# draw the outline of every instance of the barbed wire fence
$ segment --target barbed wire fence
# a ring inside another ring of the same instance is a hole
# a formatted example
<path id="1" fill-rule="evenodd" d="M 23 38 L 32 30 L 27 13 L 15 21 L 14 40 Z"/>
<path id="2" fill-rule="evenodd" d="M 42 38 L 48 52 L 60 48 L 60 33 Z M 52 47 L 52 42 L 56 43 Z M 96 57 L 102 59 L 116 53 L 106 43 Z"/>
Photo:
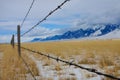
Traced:
<path id="1" fill-rule="evenodd" d="M 26 19 L 27 19 L 27 17 L 29 14 L 32 8 L 35 1 L 36 0 L 33 0 L 26 14 L 21 23 L 20 27 L 22 28 Z M 13 36 L 17 35 L 17 33 L 12 35 L 15 35 Z M 13 38 L 14 40 L 14 37 Z M 11 41 L 12 41 L 12 40 L 11 39 Z"/>
<path id="2" fill-rule="evenodd" d="M 26 66 L 28 70 L 31 74 L 34 80 L 36 80 L 35 76 L 31 70 L 29 66 L 22 56 L 21 55 L 21 49 L 23 49 L 31 52 L 36 53 L 42 56 L 48 57 L 49 59 L 53 59 L 57 61 L 58 62 L 62 62 L 68 64 L 70 66 L 74 66 L 84 70 L 86 70 L 90 72 L 95 73 L 98 75 L 102 75 L 102 76 L 117 80 L 120 80 L 120 78 L 115 77 L 115 76 L 100 72 L 98 70 L 90 68 L 86 68 L 77 64 L 72 61 L 71 62 L 61 59 L 58 57 L 54 57 L 49 54 L 44 54 L 40 52 L 33 50 L 23 47 L 21 47 L 21 37 L 22 37 L 31 31 L 41 23 L 43 22 L 51 15 L 56 11 L 59 9 L 61 9 L 61 7 L 67 2 L 71 0 L 66 0 L 59 5 L 53 10 L 46 15 L 42 20 L 38 21 L 38 23 L 36 24 L 21 35 L 21 32 L 20 27 L 21 29 L 26 19 L 29 14 L 31 9 L 32 9 L 33 3 L 34 5 L 35 0 L 33 0 L 28 11 L 23 20 L 21 24 L 22 25 L 18 25 L 17 30 L 17 41 L 18 45 L 17 43 L 18 48 L 18 52 L 20 57 Z M 14 36 L 13 34 L 11 41 L 12 42 L 10 42 L 13 47 L 13 49 L 15 44 L 14 40 Z"/>
<path id="3" fill-rule="evenodd" d="M 26 19 L 30 12 L 30 11 L 32 8 L 35 1 L 36 0 L 33 0 L 28 10 L 28 11 L 25 16 L 20 26 L 21 26 L 21 29 Z"/>
<path id="4" fill-rule="evenodd" d="M 104 76 L 110 78 L 118 80 L 120 80 L 120 78 L 118 78 L 112 75 L 107 74 L 100 72 L 96 69 L 88 68 L 86 68 L 77 64 L 72 61 L 70 62 L 66 60 L 60 59 L 57 55 L 57 57 L 50 56 L 50 54 L 44 54 L 40 52 L 23 47 L 20 47 L 23 49 L 31 52 L 36 53 L 43 56 L 48 57 L 50 59 L 56 60 L 58 62 L 62 62 L 68 64 L 69 66 L 73 66 L 86 70 L 90 72 L 96 73 L 96 74 Z"/>
<path id="5" fill-rule="evenodd" d="M 25 60 L 21 55 L 20 57 L 21 59 L 25 65 L 29 73 L 30 73 L 34 80 L 37 80 L 31 69 Z"/>
<path id="6" fill-rule="evenodd" d="M 35 80 L 37 80 L 35 76 L 29 66 L 25 60 L 21 55 L 21 37 L 28 33 L 29 32 L 36 27 L 41 23 L 44 21 L 51 15 L 56 11 L 59 9 L 61 9 L 61 8 L 67 1 L 71 1 L 70 0 L 66 0 L 62 3 L 59 5 L 58 6 L 58 7 L 53 10 L 52 11 L 47 14 L 49 15 L 47 15 L 41 20 L 27 31 L 21 35 L 21 28 L 22 28 L 25 21 L 30 12 L 30 10 L 31 10 L 33 5 L 34 5 L 35 0 L 33 0 L 28 10 L 28 11 L 25 16 L 20 26 L 19 24 L 17 27 L 17 33 L 12 35 L 11 41 L 10 42 L 14 49 L 15 41 L 15 35 L 17 35 L 17 41 L 18 45 L 17 43 L 18 51 L 18 53 L 20 57 L 20 60 L 21 58 L 26 67 L 29 72 L 33 78 Z"/>
<path id="7" fill-rule="evenodd" d="M 67 1 L 71 1 L 69 0 L 65 0 L 64 2 L 59 5 L 57 6 L 59 7 L 57 7 L 46 15 L 42 20 L 38 21 L 38 23 L 36 24 L 27 31 L 21 35 L 21 37 L 28 33 L 36 27 L 41 23 L 44 21 L 51 15 L 56 11 L 59 9 L 61 9 L 61 8 Z"/>

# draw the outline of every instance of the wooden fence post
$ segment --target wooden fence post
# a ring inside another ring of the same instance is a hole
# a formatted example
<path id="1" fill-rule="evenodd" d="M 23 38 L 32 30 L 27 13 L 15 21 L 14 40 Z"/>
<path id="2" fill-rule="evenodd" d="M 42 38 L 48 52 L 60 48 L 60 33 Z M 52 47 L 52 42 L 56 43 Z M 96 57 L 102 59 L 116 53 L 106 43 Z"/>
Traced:
<path id="1" fill-rule="evenodd" d="M 11 41 L 10 44 L 12 45 L 12 38 L 11 38 Z M 13 37 L 13 36 L 12 36 Z"/>
<path id="2" fill-rule="evenodd" d="M 12 40 L 12 45 L 14 49 L 14 35 L 13 33 Z"/>
<path id="3" fill-rule="evenodd" d="M 11 44 L 13 47 L 14 49 L 14 35 L 12 35 Z"/>
<path id="4" fill-rule="evenodd" d="M 20 35 L 21 37 L 20 32 L 20 25 L 18 25 L 17 28 L 17 35 L 18 47 L 18 53 L 20 57 L 21 55 L 21 44 Z"/>

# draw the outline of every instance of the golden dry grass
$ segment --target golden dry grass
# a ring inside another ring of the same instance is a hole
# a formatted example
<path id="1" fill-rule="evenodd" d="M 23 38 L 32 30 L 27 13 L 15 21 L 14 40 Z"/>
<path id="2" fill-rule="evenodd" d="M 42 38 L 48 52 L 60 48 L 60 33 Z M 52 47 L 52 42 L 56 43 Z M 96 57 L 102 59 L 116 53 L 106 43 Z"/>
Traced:
<path id="1" fill-rule="evenodd" d="M 26 69 L 25 68 L 22 64 L 22 62 L 23 61 L 19 60 L 16 49 L 14 49 L 9 45 L 0 45 L 1 53 L 3 53 L 3 57 L 2 62 L 0 65 L 1 66 L 2 66 L 1 80 L 9 80 L 7 79 L 12 80 L 16 80 L 14 79 L 19 80 L 20 80 L 20 78 L 24 80 L 25 80 L 25 75 L 24 74 L 26 73 Z M 17 78 L 20 77 L 19 79 Z"/>
<path id="2" fill-rule="evenodd" d="M 50 54 L 56 56 L 60 56 L 60 58 L 69 60 L 73 58 L 73 59 L 77 60 L 75 62 L 79 64 L 85 64 L 94 65 L 98 65 L 101 70 L 104 70 L 105 73 L 112 74 L 116 76 L 120 76 L 120 72 L 119 74 L 120 68 L 120 40 L 88 40 L 82 41 L 77 40 L 75 41 L 66 41 L 48 42 L 30 43 L 22 43 L 22 46 L 30 49 L 42 52 L 46 54 Z M 3 71 L 1 76 L 2 78 L 2 80 L 8 80 L 9 77 L 9 80 L 25 80 L 26 75 L 25 74 L 29 73 L 28 72 L 23 63 L 18 57 L 17 49 L 15 48 L 14 50 L 10 45 L 4 44 L 6 45 L 0 45 L 0 52 L 2 52 L 4 53 L 3 60 L 2 64 L 1 63 L 0 66 L 2 65 L 2 72 Z M 27 62 L 30 66 L 34 74 L 37 76 L 39 75 L 38 71 L 36 67 L 36 64 L 27 56 L 24 54 L 29 52 L 25 50 L 22 50 L 22 54 Z M 37 54 L 34 55 L 34 57 L 39 59 L 40 57 L 40 60 L 44 60 L 45 62 L 46 63 L 42 66 L 47 66 L 52 64 L 52 63 L 49 59 L 42 57 Z M 62 70 L 61 69 L 61 65 L 56 65 L 55 69 L 58 71 Z M 106 80 L 109 80 L 107 77 Z M 113 68 L 108 68 L 111 67 Z"/>
<path id="3" fill-rule="evenodd" d="M 81 54 L 81 52 L 86 51 L 88 52 L 86 53 L 93 53 L 93 51 L 97 52 L 101 54 L 101 51 L 104 55 L 105 53 L 107 54 L 105 55 L 110 54 L 106 52 L 110 52 L 113 53 L 111 54 L 115 56 L 116 53 L 120 53 L 120 48 L 119 50 L 120 44 L 120 40 L 92 40 L 94 41 L 90 40 L 88 41 L 86 40 L 84 41 L 65 41 L 51 42 L 47 42 L 31 43 L 26 43 L 22 44 L 22 46 L 32 49 L 47 53 L 52 53 L 58 55 L 56 54 L 61 55 L 65 55 L 65 54 L 69 55 L 73 54 L 71 55 L 77 54 Z"/>
<path id="4" fill-rule="evenodd" d="M 0 80 L 26 80 L 26 74 L 28 74 L 29 73 L 25 65 L 21 59 L 18 55 L 17 49 L 15 47 L 14 50 L 10 44 L 3 44 L 1 45 L 0 46 L 0 52 L 3 53 L 2 62 L 1 60 L 0 66 L 2 66 L 0 70 L 1 70 Z M 31 60 L 26 56 L 24 55 L 26 54 L 22 55 L 23 56 L 24 56 L 23 58 L 27 59 L 27 61 L 29 64 L 27 65 L 30 65 L 31 69 L 35 75 L 38 75 L 38 71 L 36 67 L 34 62 L 33 61 L 29 61 Z"/>
<path id="5" fill-rule="evenodd" d="M 81 41 L 78 40 L 74 41 L 64 41 L 48 42 L 31 43 L 25 43 L 21 45 L 23 46 L 30 49 L 42 52 L 47 54 L 51 54 L 53 55 L 60 56 L 63 60 L 64 58 L 69 60 L 72 57 L 76 58 L 74 59 L 79 61 L 77 62 L 80 64 L 90 64 L 94 65 L 95 64 L 100 65 L 98 66 L 102 69 L 100 70 L 105 70 L 106 73 L 112 74 L 116 76 L 120 76 L 120 73 L 118 72 L 120 69 L 120 68 L 118 68 L 120 65 L 120 40 L 83 40 L 85 41 L 79 40 Z M 109 68 L 110 66 L 114 66 L 114 67 L 111 71 Z M 73 56 L 81 56 L 78 59 Z"/>

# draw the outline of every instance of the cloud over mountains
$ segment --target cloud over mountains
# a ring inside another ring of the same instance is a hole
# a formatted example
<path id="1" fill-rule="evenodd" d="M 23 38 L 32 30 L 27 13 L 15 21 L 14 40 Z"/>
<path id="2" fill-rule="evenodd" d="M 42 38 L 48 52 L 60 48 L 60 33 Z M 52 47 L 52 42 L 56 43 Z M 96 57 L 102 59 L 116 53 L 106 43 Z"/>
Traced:
<path id="1" fill-rule="evenodd" d="M 25 36 L 29 37 L 33 37 L 37 36 L 44 37 L 51 35 L 58 34 L 65 32 L 65 30 L 71 30 L 80 28 L 84 28 L 86 25 L 88 28 L 89 24 L 120 24 L 120 15 L 119 17 L 120 11 L 120 0 L 70 0 L 70 2 L 66 3 L 63 7 L 52 15 L 43 23 L 44 25 L 45 26 L 39 25 L 37 28 L 27 35 Z M 19 25 L 25 15 L 32 1 L 33 0 L 1 0 L 0 3 L 0 11 L 1 9 L 0 16 L 0 28 L 2 31 L 1 33 L 0 31 L 0 35 L 3 35 L 4 30 L 4 33 L 7 31 L 10 32 L 5 34 L 4 35 L 9 35 L 16 31 L 16 27 L 18 23 Z M 22 27 L 22 32 L 26 31 L 28 29 L 38 22 L 41 19 L 45 16 L 52 10 L 57 7 L 60 3 L 64 1 L 65 0 L 36 0 L 34 5 L 25 23 L 23 29 Z M 51 29 L 50 27 L 46 27 L 46 24 L 50 24 L 54 25 L 55 24 L 60 26 L 55 26 Z M 68 27 L 62 28 L 60 27 L 64 25 L 64 26 L 66 25 Z"/>

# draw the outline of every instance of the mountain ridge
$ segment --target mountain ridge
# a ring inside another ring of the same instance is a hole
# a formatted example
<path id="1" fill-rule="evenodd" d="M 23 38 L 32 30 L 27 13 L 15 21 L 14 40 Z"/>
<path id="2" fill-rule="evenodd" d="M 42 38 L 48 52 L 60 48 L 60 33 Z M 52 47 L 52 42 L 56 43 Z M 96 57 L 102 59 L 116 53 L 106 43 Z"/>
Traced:
<path id="1" fill-rule="evenodd" d="M 120 30 L 120 25 L 114 24 L 107 24 L 105 25 L 95 25 L 89 28 L 84 29 L 82 28 L 79 29 L 74 31 L 68 31 L 60 35 L 56 35 L 48 37 L 43 39 L 39 38 L 34 38 L 31 42 L 47 41 L 56 40 L 71 39 L 79 39 L 77 38 L 81 39 L 79 38 L 93 37 L 97 37 L 105 35 L 111 32 L 112 32 L 117 29 Z"/>

